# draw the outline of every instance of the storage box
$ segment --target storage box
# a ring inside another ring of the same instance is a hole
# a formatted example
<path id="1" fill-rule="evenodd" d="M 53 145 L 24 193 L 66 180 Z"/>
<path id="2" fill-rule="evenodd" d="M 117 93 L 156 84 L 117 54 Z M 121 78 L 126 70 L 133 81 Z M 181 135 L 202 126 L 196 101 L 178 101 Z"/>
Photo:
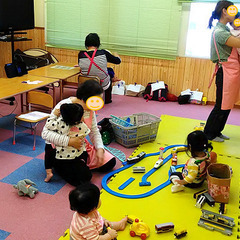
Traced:
<path id="1" fill-rule="evenodd" d="M 118 121 L 113 118 L 109 120 L 112 125 L 116 141 L 127 148 L 137 146 L 142 143 L 149 142 L 155 140 L 157 135 L 159 124 L 161 120 L 159 117 L 146 113 L 139 113 L 128 116 L 122 117 L 120 119 L 124 120 L 135 126 L 127 126 Z"/>
<path id="2" fill-rule="evenodd" d="M 208 191 L 213 198 L 216 202 L 224 203 L 228 203 L 229 199 L 230 190 L 231 174 L 229 166 L 224 164 L 216 163 L 210 165 L 207 170 L 207 171 Z"/>

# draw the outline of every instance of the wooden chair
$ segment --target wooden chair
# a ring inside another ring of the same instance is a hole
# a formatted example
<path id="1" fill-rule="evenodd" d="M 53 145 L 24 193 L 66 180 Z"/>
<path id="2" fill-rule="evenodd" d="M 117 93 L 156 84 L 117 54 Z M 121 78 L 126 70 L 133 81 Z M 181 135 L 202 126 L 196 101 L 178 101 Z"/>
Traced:
<path id="1" fill-rule="evenodd" d="M 66 88 L 78 88 L 79 85 L 84 82 L 90 79 L 94 79 L 95 80 L 99 83 L 100 83 L 100 81 L 99 77 L 95 76 L 88 76 L 86 75 L 80 74 L 79 73 L 77 82 L 63 81 L 62 86 L 63 84 L 63 89 Z"/>
<path id="2" fill-rule="evenodd" d="M 98 76 L 89 76 L 81 74 L 79 74 L 78 77 L 78 85 L 79 85 L 84 82 L 88 80 L 92 79 L 96 80 L 100 85 L 100 80 Z"/>
<path id="3" fill-rule="evenodd" d="M 16 127 L 17 125 L 31 130 L 31 134 L 34 135 L 34 139 L 33 150 L 35 150 L 36 140 L 36 129 L 38 125 L 41 121 L 43 121 L 49 117 L 49 114 L 45 114 L 46 110 L 50 113 L 50 112 L 53 107 L 53 97 L 49 94 L 37 91 L 31 91 L 27 93 L 26 99 L 28 111 L 15 117 L 14 123 L 13 140 L 13 145 L 17 144 L 16 143 L 15 139 L 16 133 Z M 40 111 L 31 111 L 33 107 L 34 108 L 40 110 L 42 111 Z M 23 125 L 25 123 L 29 124 L 29 126 Z M 35 118 L 29 118 L 29 115 Z M 44 109 L 45 112 L 43 112 Z"/>

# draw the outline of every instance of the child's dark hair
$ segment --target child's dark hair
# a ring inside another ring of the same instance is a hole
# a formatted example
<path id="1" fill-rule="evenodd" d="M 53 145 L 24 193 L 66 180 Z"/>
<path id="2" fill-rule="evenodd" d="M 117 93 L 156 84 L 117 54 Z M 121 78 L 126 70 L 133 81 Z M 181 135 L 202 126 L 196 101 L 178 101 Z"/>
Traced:
<path id="1" fill-rule="evenodd" d="M 83 107 L 79 104 L 75 103 L 65 103 L 60 106 L 60 112 L 64 122 L 69 125 L 72 126 L 77 124 L 80 123 L 83 115 L 84 111 Z"/>
<path id="2" fill-rule="evenodd" d="M 100 44 L 100 39 L 97 33 L 91 33 L 87 35 L 85 39 L 85 47 L 87 48 L 92 46 L 98 48 L 99 48 Z"/>
<path id="3" fill-rule="evenodd" d="M 103 91 L 102 86 L 95 80 L 91 79 L 84 82 L 79 86 L 77 90 L 76 95 L 77 98 L 86 102 L 89 97 L 95 96 L 99 95 L 103 93 Z"/>
<path id="4" fill-rule="evenodd" d="M 208 149 L 210 149 L 212 150 L 213 148 L 211 144 L 211 142 L 210 144 L 206 135 L 203 131 L 193 131 L 195 132 L 191 132 L 187 137 L 187 150 L 191 152 L 191 156 L 193 157 L 197 157 L 197 153 L 199 152 L 208 151 Z"/>
<path id="5" fill-rule="evenodd" d="M 220 20 L 222 12 L 223 9 L 227 9 L 229 6 L 234 5 L 234 3 L 230 1 L 229 1 L 222 0 L 218 2 L 216 6 L 214 11 L 212 12 L 212 16 L 210 17 L 209 22 L 208 28 L 212 29 L 210 28 L 212 28 L 212 23 L 214 19 L 216 19 Z"/>
<path id="6" fill-rule="evenodd" d="M 76 211 L 81 214 L 87 214 L 93 210 L 93 209 L 97 208 L 99 201 L 100 196 L 100 192 L 99 188 L 95 185 L 89 182 L 85 183 L 84 183 L 78 186 L 73 190 L 69 193 L 69 197 L 70 205 L 71 210 Z"/>

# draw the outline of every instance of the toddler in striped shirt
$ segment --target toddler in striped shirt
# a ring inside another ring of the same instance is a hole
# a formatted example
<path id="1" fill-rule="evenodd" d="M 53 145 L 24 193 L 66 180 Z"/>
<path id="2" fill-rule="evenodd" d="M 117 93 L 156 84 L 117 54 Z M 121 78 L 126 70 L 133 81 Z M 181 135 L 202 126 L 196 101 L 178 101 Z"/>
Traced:
<path id="1" fill-rule="evenodd" d="M 196 188 L 201 186 L 206 178 L 207 171 L 207 167 L 212 163 L 216 163 L 217 157 L 216 152 L 211 152 L 207 151 L 210 149 L 210 151 L 213 149 L 212 145 L 208 141 L 206 134 L 202 131 L 194 131 L 189 134 L 187 138 L 187 149 L 191 154 L 190 160 L 188 160 L 183 168 L 182 172 L 174 172 L 170 174 L 170 179 L 173 184 L 171 189 L 172 193 L 177 192 L 184 190 L 184 186 L 192 188 Z"/>

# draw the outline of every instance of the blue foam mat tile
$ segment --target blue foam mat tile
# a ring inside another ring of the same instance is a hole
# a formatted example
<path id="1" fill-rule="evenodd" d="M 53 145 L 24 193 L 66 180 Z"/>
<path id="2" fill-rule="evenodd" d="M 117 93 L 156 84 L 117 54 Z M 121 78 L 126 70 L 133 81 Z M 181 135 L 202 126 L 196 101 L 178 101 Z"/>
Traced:
<path id="1" fill-rule="evenodd" d="M 53 195 L 59 191 L 59 190 L 67 183 L 55 173 L 53 177 L 49 183 L 44 182 L 44 179 L 46 175 L 44 167 L 44 161 L 41 159 L 34 158 L 17 169 L 6 177 L 0 180 L 0 182 L 1 182 L 9 184 L 15 184 L 19 181 L 25 179 L 29 179 L 35 183 L 36 187 L 39 191 L 44 193 Z"/>
<path id="2" fill-rule="evenodd" d="M 30 157 L 35 157 L 44 152 L 45 146 L 45 142 L 40 136 L 36 136 L 36 150 L 33 150 L 33 135 L 32 135 L 28 133 L 18 133 L 16 136 L 16 143 L 14 146 L 12 143 L 13 139 L 11 138 L 8 139 L 0 143 L 0 150 L 1 150 L 13 153 Z"/>
<path id="3" fill-rule="evenodd" d="M 14 122 L 14 121 L 16 114 L 11 114 L 0 118 L 0 128 L 6 129 L 9 130 L 13 130 Z"/>
<path id="4" fill-rule="evenodd" d="M 11 233 L 5 231 L 0 229 L 0 238 L 1 240 L 5 240 Z"/>

